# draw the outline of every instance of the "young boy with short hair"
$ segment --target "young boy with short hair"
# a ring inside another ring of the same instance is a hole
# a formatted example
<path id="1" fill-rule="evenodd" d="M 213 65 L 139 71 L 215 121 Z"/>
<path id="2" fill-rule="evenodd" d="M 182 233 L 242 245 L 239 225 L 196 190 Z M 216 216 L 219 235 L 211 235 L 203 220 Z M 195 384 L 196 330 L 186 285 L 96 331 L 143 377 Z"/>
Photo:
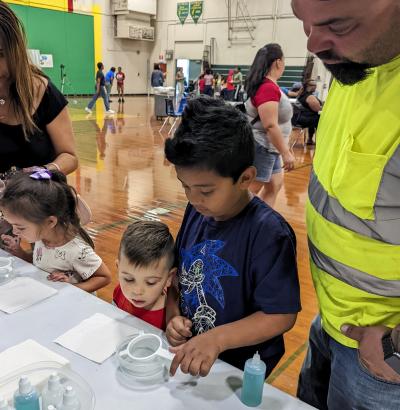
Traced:
<path id="1" fill-rule="evenodd" d="M 282 217 L 257 197 L 251 195 L 249 188 L 257 173 L 253 165 L 254 145 L 251 126 L 240 112 L 220 101 L 207 98 L 198 98 L 189 102 L 182 116 L 182 121 L 173 138 L 167 139 L 165 147 L 166 158 L 174 165 L 189 202 L 177 239 L 179 295 L 180 310 L 168 315 L 171 319 L 167 325 L 166 333 L 175 355 L 170 371 L 173 376 L 179 365 L 184 373 L 206 376 L 217 357 L 243 370 L 245 361 L 258 351 L 267 366 L 267 376 L 271 372 L 284 353 L 283 333 L 292 328 L 301 309 L 296 261 L 296 241 L 294 232 Z"/>
<path id="2" fill-rule="evenodd" d="M 171 283 L 176 271 L 174 267 L 174 240 L 166 225 L 156 221 L 136 221 L 129 225 L 122 236 L 117 264 L 119 279 L 119 285 L 114 289 L 113 300 L 114 304 L 121 309 L 165 331 L 165 306 L 167 290 Z"/>

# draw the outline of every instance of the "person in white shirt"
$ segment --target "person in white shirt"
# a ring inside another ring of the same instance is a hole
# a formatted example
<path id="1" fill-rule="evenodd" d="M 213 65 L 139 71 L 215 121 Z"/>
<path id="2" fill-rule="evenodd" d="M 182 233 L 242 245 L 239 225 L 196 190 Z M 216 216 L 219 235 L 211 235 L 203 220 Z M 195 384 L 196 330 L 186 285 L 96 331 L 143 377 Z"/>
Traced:
<path id="1" fill-rule="evenodd" d="M 89 292 L 94 292 L 110 283 L 111 279 L 110 271 L 99 256 L 95 253 L 93 241 L 82 227 L 76 209 L 77 195 L 74 189 L 66 183 L 66 176 L 59 172 L 39 168 L 31 174 L 19 173 L 10 178 L 0 200 L 0 209 L 4 217 L 13 227 L 13 235 L 2 235 L 6 250 L 49 273 L 48 280 L 67 282 Z M 20 247 L 20 238 L 34 245 L 33 254 L 25 251 Z"/>

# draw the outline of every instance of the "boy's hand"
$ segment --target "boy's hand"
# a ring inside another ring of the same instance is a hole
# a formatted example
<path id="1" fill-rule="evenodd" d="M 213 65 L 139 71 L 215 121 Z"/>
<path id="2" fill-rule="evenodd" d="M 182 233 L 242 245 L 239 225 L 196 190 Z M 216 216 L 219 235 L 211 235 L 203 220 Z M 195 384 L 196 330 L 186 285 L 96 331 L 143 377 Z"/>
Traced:
<path id="1" fill-rule="evenodd" d="M 55 271 L 53 272 L 47 276 L 47 279 L 51 281 L 57 282 L 57 281 L 61 282 L 65 282 L 70 283 L 71 276 L 66 274 L 65 272 L 59 271 Z"/>
<path id="2" fill-rule="evenodd" d="M 189 373 L 193 376 L 207 376 L 213 364 L 221 352 L 221 350 L 216 341 L 215 337 L 210 331 L 196 336 L 182 345 L 177 347 L 170 348 L 170 351 L 176 354 L 171 364 L 170 371 L 171 376 L 174 376 L 179 366 L 183 373 Z"/>
<path id="3" fill-rule="evenodd" d="M 192 335 L 191 328 L 193 323 L 189 319 L 183 316 L 174 316 L 168 323 L 166 330 L 166 335 L 169 343 L 173 346 L 178 346 L 186 342 Z"/>
<path id="4" fill-rule="evenodd" d="M 2 236 L 1 234 L 1 239 L 3 242 L 3 246 L 5 250 L 17 256 L 21 250 L 20 243 L 20 238 L 17 236 L 15 236 L 3 234 Z"/>

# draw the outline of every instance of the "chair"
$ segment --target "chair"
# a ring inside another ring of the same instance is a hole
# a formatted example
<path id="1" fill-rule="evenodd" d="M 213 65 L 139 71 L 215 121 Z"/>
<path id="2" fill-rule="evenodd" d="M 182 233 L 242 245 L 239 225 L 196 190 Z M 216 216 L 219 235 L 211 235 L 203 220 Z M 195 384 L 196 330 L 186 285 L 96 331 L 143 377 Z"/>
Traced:
<path id="1" fill-rule="evenodd" d="M 187 99 L 184 95 L 181 99 L 179 106 L 177 111 L 175 111 L 172 99 L 165 99 L 165 104 L 166 112 L 167 116 L 164 122 L 159 131 L 160 133 L 169 121 L 170 117 L 174 119 L 173 123 L 169 131 L 168 132 L 168 136 L 171 135 L 178 121 L 181 117 L 184 109 L 187 103 Z"/>
<path id="2" fill-rule="evenodd" d="M 304 148 L 306 145 L 306 133 L 307 129 L 302 127 L 298 125 L 294 125 L 292 129 L 292 131 L 289 138 L 289 144 L 290 148 L 292 148 L 300 142 Z"/>

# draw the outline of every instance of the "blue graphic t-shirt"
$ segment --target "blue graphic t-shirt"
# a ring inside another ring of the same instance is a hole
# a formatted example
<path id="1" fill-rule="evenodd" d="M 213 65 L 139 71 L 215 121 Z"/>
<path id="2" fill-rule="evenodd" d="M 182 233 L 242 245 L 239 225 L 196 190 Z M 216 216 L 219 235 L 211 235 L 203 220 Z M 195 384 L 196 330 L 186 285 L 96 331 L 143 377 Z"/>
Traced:
<path id="1" fill-rule="evenodd" d="M 255 196 L 238 215 L 228 221 L 216 221 L 212 218 L 202 216 L 189 203 L 177 238 L 178 266 L 178 276 L 180 288 L 180 306 L 182 314 L 192 321 L 194 334 L 202 333 L 217 326 L 239 320 L 259 311 L 270 314 L 280 314 L 295 313 L 301 310 L 296 260 L 296 241 L 294 232 L 286 221 L 276 212 Z M 261 344 L 227 351 L 220 355 L 221 359 L 235 366 L 243 369 L 245 361 L 258 351 L 266 364 L 268 375 L 284 353 L 283 336 L 279 336 Z"/>

